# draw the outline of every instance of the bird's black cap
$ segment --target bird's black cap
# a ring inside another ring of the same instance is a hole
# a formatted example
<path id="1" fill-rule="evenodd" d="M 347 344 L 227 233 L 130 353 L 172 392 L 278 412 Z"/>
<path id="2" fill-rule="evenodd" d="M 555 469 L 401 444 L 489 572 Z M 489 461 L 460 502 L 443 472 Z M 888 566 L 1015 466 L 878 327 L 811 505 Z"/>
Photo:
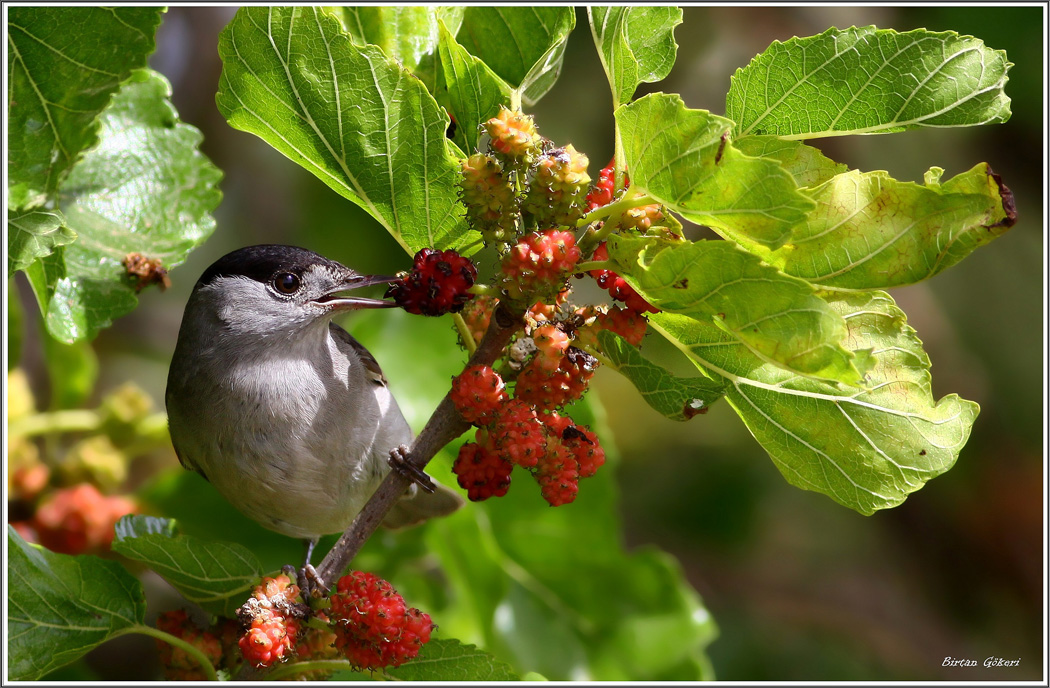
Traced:
<path id="1" fill-rule="evenodd" d="M 220 277 L 243 276 L 261 282 L 269 281 L 277 272 L 289 272 L 301 275 L 309 266 L 324 265 L 336 272 L 346 272 L 345 267 L 312 251 L 303 248 L 287 245 L 266 244 L 246 247 L 231 252 L 214 262 L 200 277 L 195 288 L 199 288 L 208 284 Z"/>

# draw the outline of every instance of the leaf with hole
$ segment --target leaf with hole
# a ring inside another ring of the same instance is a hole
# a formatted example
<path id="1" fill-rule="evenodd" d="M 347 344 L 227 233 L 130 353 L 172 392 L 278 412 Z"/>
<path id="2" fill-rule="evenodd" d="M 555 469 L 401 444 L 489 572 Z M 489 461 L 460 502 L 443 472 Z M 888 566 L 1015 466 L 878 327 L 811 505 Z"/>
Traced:
<path id="1" fill-rule="evenodd" d="M 381 48 L 387 56 L 397 61 L 406 69 L 422 80 L 433 94 L 437 83 L 439 28 L 442 21 L 454 33 L 461 24 L 465 8 L 461 6 L 366 6 L 337 6 L 321 8 L 336 17 L 346 32 L 359 44 L 374 44 Z"/>

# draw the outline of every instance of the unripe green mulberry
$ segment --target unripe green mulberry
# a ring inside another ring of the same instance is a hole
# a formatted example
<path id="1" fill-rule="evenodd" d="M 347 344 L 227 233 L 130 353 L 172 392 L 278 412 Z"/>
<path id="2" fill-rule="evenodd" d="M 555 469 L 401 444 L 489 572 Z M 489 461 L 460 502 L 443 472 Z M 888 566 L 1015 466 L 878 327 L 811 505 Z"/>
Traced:
<path id="1" fill-rule="evenodd" d="M 664 218 L 660 205 L 655 204 L 631 208 L 624 212 L 620 220 L 620 227 L 623 229 L 634 229 L 643 233 L 649 231 L 652 226 L 660 223 Z"/>
<path id="2" fill-rule="evenodd" d="M 499 114 L 485 122 L 484 126 L 491 139 L 490 145 L 492 150 L 513 158 L 530 158 L 537 148 L 540 142 L 540 138 L 538 134 L 532 117 L 520 112 L 501 107 Z"/>
<path id="3" fill-rule="evenodd" d="M 587 172 L 589 162 L 586 155 L 577 151 L 571 144 L 563 148 L 554 149 L 544 154 L 536 164 L 524 208 L 535 217 L 539 226 L 550 226 L 571 225 L 584 214 L 589 186 L 591 180 Z"/>
<path id="4" fill-rule="evenodd" d="M 515 224 L 517 209 L 516 197 L 499 161 L 493 156 L 477 153 L 461 161 L 463 199 L 467 208 L 467 217 L 472 226 L 483 234 L 486 242 L 511 241 L 515 235 Z"/>

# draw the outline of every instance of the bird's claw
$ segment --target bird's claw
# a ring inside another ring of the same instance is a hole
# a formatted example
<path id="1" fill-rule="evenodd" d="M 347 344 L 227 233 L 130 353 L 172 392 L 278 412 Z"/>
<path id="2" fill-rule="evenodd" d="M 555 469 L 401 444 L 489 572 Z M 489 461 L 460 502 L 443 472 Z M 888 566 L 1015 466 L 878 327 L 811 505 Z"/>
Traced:
<path id="1" fill-rule="evenodd" d="M 435 486 L 431 478 L 421 469 L 408 461 L 409 450 L 405 445 L 401 445 L 391 451 L 388 461 L 393 470 L 416 484 L 427 493 L 431 493 L 435 492 Z"/>
<path id="2" fill-rule="evenodd" d="M 294 577 L 299 588 L 304 598 L 319 598 L 328 594 L 329 590 L 322 578 L 318 575 L 311 563 L 307 563 L 297 570 L 291 565 L 285 565 L 282 570 L 290 579 Z"/>

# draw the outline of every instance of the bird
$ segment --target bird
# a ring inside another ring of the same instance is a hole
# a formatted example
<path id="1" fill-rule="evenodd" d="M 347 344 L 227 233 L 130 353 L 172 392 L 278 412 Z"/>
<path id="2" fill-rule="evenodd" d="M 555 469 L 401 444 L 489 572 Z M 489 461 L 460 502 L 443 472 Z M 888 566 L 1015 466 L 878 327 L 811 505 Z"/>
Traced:
<path id="1" fill-rule="evenodd" d="M 392 307 L 392 302 L 343 293 L 389 282 L 394 278 L 361 274 L 305 248 L 267 243 L 238 249 L 218 259 L 198 278 L 186 305 L 169 371 L 165 398 L 171 441 L 181 465 L 202 475 L 234 507 L 269 530 L 303 540 L 306 546 L 304 568 L 310 571 L 312 550 L 321 536 L 345 530 L 392 468 L 391 451 L 403 455 L 414 436 L 374 355 L 333 320 L 334 316 L 359 309 Z M 383 526 L 401 528 L 453 512 L 466 503 L 457 492 L 433 480 L 430 493 L 414 482 L 385 516 Z"/>

